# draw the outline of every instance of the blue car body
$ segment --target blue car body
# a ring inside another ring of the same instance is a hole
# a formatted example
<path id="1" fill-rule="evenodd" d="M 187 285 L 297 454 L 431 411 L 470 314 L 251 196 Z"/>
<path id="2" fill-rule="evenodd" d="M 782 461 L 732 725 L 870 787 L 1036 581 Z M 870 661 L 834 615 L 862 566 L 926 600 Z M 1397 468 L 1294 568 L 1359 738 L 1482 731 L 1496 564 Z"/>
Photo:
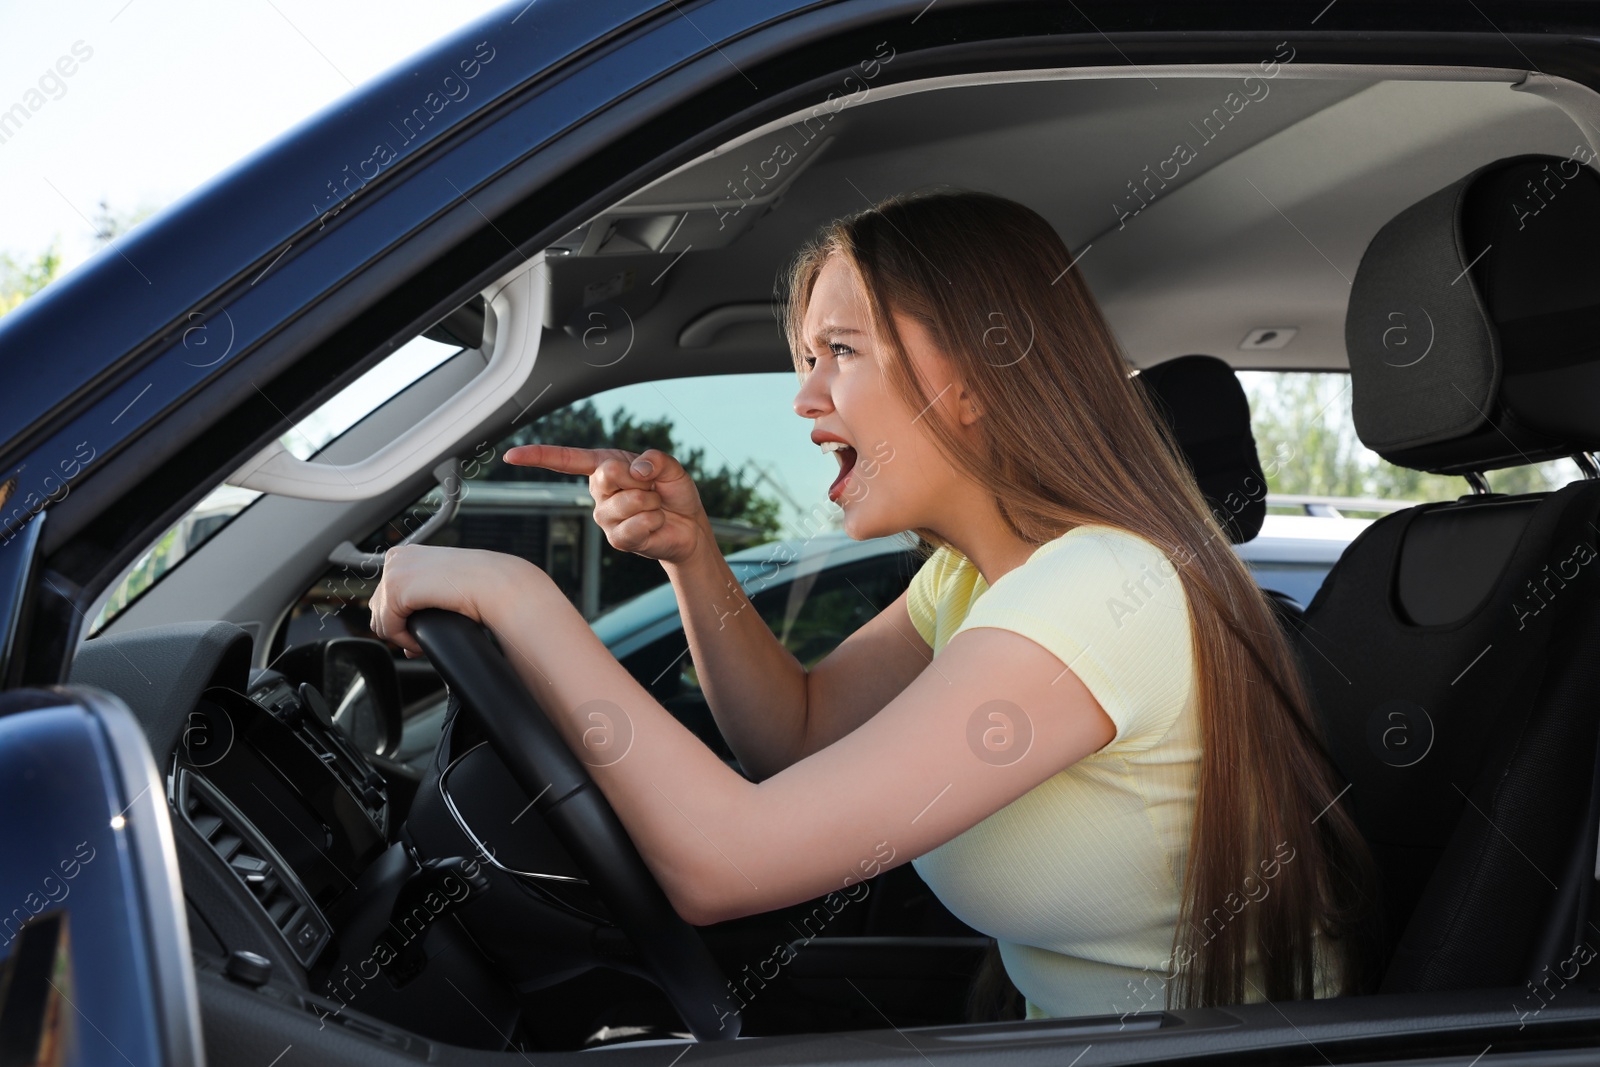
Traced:
<path id="1" fill-rule="evenodd" d="M 0 319 L 0 690 L 40 692 L 63 681 L 94 597 L 154 539 L 248 456 L 480 289 L 605 205 L 744 129 L 801 107 L 827 107 L 850 63 L 889 39 L 899 55 L 885 82 L 951 72 L 980 57 L 990 69 L 1153 62 L 1254 62 L 1263 46 L 1292 33 L 1306 63 L 1530 64 L 1600 89 L 1600 17 L 1568 5 L 1541 3 L 1440 8 L 1344 0 L 1320 26 L 1309 25 L 1318 7 L 988 3 L 971 0 L 708 0 L 659 3 L 643 0 L 520 0 L 488 15 L 328 107 Z M 83 811 L 35 806 L 27 814 L 40 841 L 65 841 Z M 1319 1043 L 1362 1039 L 1358 1015 L 1346 1034 L 1317 1030 Z M 0 747 L 27 732 L 20 721 L 0 733 Z M 110 754 L 83 772 L 115 775 Z M 1289 1032 L 1261 1037 L 1261 1045 L 1305 1039 Z M 575 399 L 555 388 L 545 400 L 550 407 Z M 24 698 L 1 711 L 43 706 Z M 1369 1058 L 1339 1043 L 1344 1058 Z M 843 1062 L 842 1040 L 827 1050 Z"/>

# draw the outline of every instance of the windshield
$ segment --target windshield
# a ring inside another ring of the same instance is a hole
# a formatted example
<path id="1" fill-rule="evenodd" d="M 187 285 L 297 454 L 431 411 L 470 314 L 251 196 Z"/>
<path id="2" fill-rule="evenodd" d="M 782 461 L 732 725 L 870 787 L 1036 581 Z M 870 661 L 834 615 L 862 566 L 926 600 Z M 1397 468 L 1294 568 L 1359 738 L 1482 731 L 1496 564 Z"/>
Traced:
<path id="1" fill-rule="evenodd" d="M 225 484 L 211 492 L 169 529 L 140 557 L 131 570 L 115 588 L 91 624 L 88 636 L 93 636 L 164 576 L 218 532 L 230 521 L 263 494 L 257 491 Z"/>

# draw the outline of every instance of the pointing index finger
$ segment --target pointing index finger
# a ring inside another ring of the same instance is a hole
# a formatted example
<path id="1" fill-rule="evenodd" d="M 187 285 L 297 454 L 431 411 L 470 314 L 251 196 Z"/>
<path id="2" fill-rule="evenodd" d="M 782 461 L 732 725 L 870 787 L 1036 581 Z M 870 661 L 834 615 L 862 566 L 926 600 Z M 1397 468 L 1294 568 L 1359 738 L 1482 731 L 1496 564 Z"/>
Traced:
<path id="1" fill-rule="evenodd" d="M 509 464 L 544 468 L 564 473 L 587 476 L 593 474 L 600 460 L 598 450 L 546 444 L 530 444 L 510 448 L 502 458 Z"/>

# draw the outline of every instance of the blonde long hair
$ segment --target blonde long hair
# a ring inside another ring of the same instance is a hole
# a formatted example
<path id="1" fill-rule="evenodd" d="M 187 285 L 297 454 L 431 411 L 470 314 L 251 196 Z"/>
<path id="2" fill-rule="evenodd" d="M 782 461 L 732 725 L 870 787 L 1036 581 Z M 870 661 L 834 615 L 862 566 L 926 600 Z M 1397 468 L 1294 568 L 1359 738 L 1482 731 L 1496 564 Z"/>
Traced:
<path id="1" fill-rule="evenodd" d="M 1314 930 L 1327 936 L 1341 996 L 1371 990 L 1378 975 L 1373 863 L 1367 846 L 1345 809 L 1294 652 L 1272 609 L 1199 490 L 1165 421 L 1129 374 L 1115 337 L 1068 249 L 1045 218 L 1020 203 L 979 191 L 898 195 L 828 225 L 794 258 L 780 310 L 798 373 L 808 349 L 802 334 L 806 306 L 823 263 L 840 255 L 863 285 L 884 375 L 908 406 L 942 422 L 932 437 L 953 468 L 992 490 L 1000 515 L 1020 540 L 1039 545 L 1081 524 L 1101 524 L 1131 532 L 1162 548 L 1182 578 L 1194 637 L 1203 757 L 1173 948 L 1174 972 L 1166 986 L 1169 1008 L 1244 1002 L 1250 949 L 1258 949 L 1267 999 L 1306 999 L 1315 995 Z M 891 308 L 920 323 L 978 403 L 981 445 L 957 448 L 958 428 L 933 410 L 894 324 Z M 1207 921 L 1245 893 L 1286 842 L 1294 862 L 1281 862 L 1269 893 L 1214 930 Z M 948 544 L 932 529 L 917 528 L 929 550 Z"/>

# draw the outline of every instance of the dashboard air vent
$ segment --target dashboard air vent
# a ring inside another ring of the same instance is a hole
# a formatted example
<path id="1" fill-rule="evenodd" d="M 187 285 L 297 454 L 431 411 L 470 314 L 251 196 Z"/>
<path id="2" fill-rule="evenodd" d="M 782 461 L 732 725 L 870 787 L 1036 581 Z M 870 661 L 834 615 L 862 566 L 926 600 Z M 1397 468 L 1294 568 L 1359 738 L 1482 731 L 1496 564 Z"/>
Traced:
<path id="1" fill-rule="evenodd" d="M 250 892 L 301 964 L 308 967 L 331 937 L 331 928 L 289 867 L 246 817 L 204 778 L 186 769 L 179 769 L 175 790 L 180 810 L 188 822 Z"/>

